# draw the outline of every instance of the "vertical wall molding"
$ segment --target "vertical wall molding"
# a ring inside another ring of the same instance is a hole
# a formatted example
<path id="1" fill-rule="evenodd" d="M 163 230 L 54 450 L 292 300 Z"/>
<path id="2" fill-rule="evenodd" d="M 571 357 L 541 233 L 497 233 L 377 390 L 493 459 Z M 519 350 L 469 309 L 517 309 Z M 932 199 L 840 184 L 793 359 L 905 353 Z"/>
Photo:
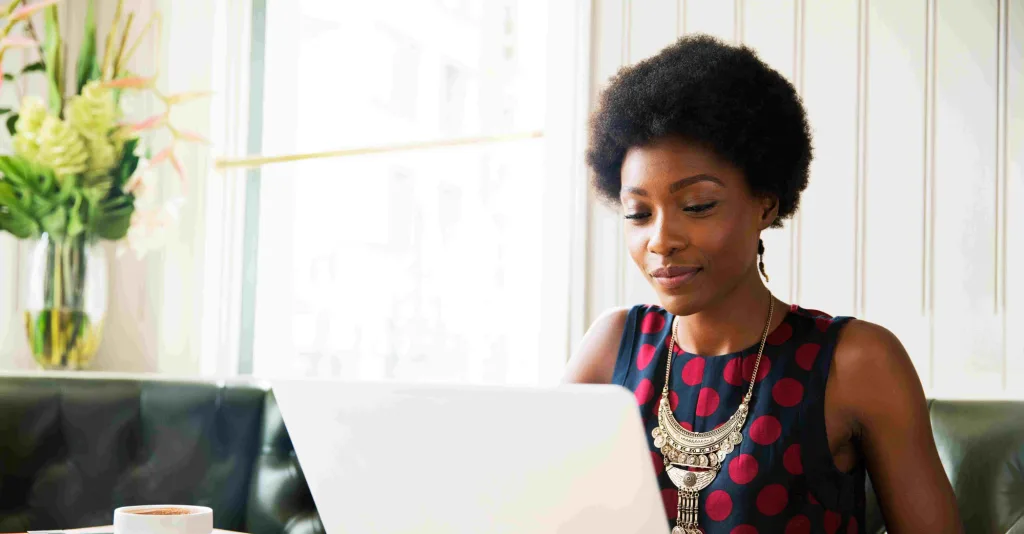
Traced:
<path id="1" fill-rule="evenodd" d="M 1008 132 L 1008 59 L 1009 7 L 1008 0 L 998 0 L 997 14 L 997 88 L 996 177 L 996 270 L 994 304 L 996 313 L 1001 315 L 1002 384 L 1004 392 L 1007 387 L 1009 364 L 1007 321 L 1007 261 L 1008 245 L 1007 241 L 1008 225 L 1007 206 L 1008 158 L 1007 136 Z"/>
<path id="2" fill-rule="evenodd" d="M 677 0 L 677 6 L 676 33 L 677 38 L 681 37 L 686 34 L 686 18 L 687 0 Z"/>
<path id="3" fill-rule="evenodd" d="M 855 255 L 854 306 L 856 315 L 862 315 L 865 310 L 865 277 L 866 200 L 867 112 L 868 101 L 867 88 L 868 64 L 868 0 L 860 0 L 858 4 L 857 91 L 856 143 L 855 180 Z"/>
<path id="4" fill-rule="evenodd" d="M 745 40 L 744 9 L 744 0 L 734 0 L 734 38 L 733 40 L 735 44 L 743 44 Z"/>
<path id="5" fill-rule="evenodd" d="M 616 227 L 617 248 L 618 252 L 616 259 L 617 282 L 615 302 L 620 306 L 626 304 L 627 262 L 628 251 L 625 246 L 625 239 L 623 226 L 621 222 Z M 623 8 L 623 15 L 622 42 L 620 66 L 625 66 L 632 63 L 631 52 L 631 25 L 633 4 L 633 0 L 625 0 L 622 2 Z"/>
<path id="6" fill-rule="evenodd" d="M 794 7 L 794 38 L 793 57 L 794 77 L 793 82 L 800 97 L 804 97 L 805 28 L 804 22 L 805 8 L 805 0 L 795 0 Z M 790 266 L 791 288 L 791 302 L 798 303 L 802 302 L 801 273 L 802 241 L 801 237 L 802 227 L 802 215 L 799 208 L 790 220 L 791 253 Z"/>
<path id="7" fill-rule="evenodd" d="M 937 0 L 926 0 L 926 32 L 925 55 L 926 60 L 925 93 L 925 115 L 924 210 L 925 217 L 922 268 L 922 310 L 928 321 L 928 369 L 927 386 L 932 387 L 935 381 L 935 320 L 934 316 L 935 240 L 934 236 L 936 195 L 935 190 L 936 101 L 937 33 Z"/>

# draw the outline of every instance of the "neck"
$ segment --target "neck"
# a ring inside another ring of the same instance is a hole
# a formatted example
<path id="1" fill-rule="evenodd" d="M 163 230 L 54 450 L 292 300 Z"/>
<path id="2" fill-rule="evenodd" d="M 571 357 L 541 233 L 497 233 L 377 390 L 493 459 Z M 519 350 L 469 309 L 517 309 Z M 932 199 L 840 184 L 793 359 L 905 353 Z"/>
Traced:
<path id="1" fill-rule="evenodd" d="M 677 343 L 688 352 L 705 356 L 722 355 L 740 351 L 760 342 L 768 319 L 770 292 L 764 285 L 756 271 L 752 269 L 742 282 L 721 298 L 700 311 L 691 315 L 678 317 Z M 782 302 L 775 298 L 775 306 L 769 332 L 784 320 L 786 307 Z"/>

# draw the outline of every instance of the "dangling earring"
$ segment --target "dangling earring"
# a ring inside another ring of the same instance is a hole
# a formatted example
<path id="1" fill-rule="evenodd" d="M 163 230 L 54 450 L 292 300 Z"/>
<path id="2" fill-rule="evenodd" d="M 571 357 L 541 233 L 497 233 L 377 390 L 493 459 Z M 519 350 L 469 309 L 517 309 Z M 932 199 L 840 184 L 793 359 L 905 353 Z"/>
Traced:
<path id="1" fill-rule="evenodd" d="M 763 240 L 759 239 L 758 249 L 759 261 L 758 265 L 760 272 L 764 278 L 767 283 L 770 279 L 766 273 L 763 258 L 764 253 L 765 249 L 764 247 Z"/>

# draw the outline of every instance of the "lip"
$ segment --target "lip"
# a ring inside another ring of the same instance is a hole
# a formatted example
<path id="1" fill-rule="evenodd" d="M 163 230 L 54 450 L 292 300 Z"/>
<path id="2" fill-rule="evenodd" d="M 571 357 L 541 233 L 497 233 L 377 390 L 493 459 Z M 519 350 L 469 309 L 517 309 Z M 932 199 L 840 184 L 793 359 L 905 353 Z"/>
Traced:
<path id="1" fill-rule="evenodd" d="M 699 267 L 685 266 L 669 266 L 658 268 L 650 273 L 655 282 L 665 289 L 675 289 L 687 283 L 703 270 Z"/>

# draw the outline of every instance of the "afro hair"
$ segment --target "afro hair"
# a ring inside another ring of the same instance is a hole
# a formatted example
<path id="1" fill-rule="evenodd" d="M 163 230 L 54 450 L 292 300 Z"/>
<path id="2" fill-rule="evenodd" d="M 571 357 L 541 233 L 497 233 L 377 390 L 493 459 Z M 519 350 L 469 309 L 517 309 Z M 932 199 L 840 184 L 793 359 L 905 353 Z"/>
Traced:
<path id="1" fill-rule="evenodd" d="M 656 55 L 634 65 L 622 68 L 612 79 L 591 119 L 587 163 L 595 172 L 593 184 L 600 196 L 614 205 L 619 205 L 622 163 L 628 150 L 667 137 L 679 137 L 706 147 L 741 170 L 753 194 L 775 196 L 779 203 L 778 216 L 772 226 L 778 226 L 797 209 L 801 192 L 806 188 L 812 152 L 811 135 L 804 108 L 794 87 L 783 76 L 760 60 L 751 48 L 732 46 L 705 35 L 683 37 Z"/>

